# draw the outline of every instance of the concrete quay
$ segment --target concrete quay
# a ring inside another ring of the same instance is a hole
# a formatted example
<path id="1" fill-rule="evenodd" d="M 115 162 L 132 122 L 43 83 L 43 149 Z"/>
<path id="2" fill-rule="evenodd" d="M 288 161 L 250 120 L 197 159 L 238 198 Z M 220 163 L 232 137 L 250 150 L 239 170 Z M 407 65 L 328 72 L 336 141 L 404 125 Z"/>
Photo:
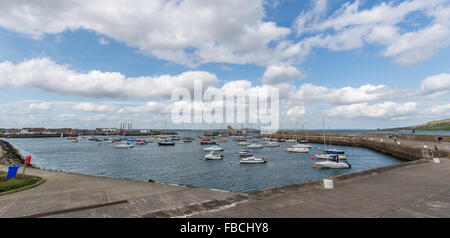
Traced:
<path id="1" fill-rule="evenodd" d="M 266 218 L 353 218 L 357 217 L 368 218 L 381 218 L 385 217 L 398 218 L 421 218 L 450 217 L 450 159 L 441 159 L 441 164 L 436 164 L 428 160 L 419 160 L 381 168 L 334 177 L 334 189 L 324 189 L 321 181 L 314 181 L 268 189 L 249 194 L 249 199 L 244 202 L 225 209 L 209 212 L 201 212 L 191 217 L 247 218 L 251 217 Z"/>
<path id="2" fill-rule="evenodd" d="M 323 189 L 322 180 L 311 181 L 273 188 L 247 194 L 220 191 L 136 181 L 49 171 L 30 168 L 27 173 L 45 178 L 46 182 L 40 186 L 24 191 L 0 196 L 0 217 L 148 217 L 152 218 L 163 217 L 259 217 L 292 217 L 296 218 L 311 217 L 450 217 L 450 159 L 443 158 L 438 165 L 429 160 L 420 160 L 329 178 L 334 181 L 334 189 Z M 1 165 L 0 170 L 6 170 L 6 166 Z"/>
<path id="3" fill-rule="evenodd" d="M 27 168 L 26 173 L 32 175 L 43 177 L 46 181 L 38 186 L 27 190 L 0 196 L 0 218 L 11 217 L 137 217 L 143 217 L 149 214 L 157 214 L 161 210 L 179 210 L 179 214 L 190 213 L 187 209 L 195 208 L 197 210 L 212 209 L 246 199 L 246 195 L 223 191 L 201 189 L 190 187 L 160 184 L 151 182 L 141 182 L 124 179 L 120 179 L 50 171 L 31 168 Z M 0 170 L 7 171 L 7 165 L 0 165 Z M 21 168 L 18 173 L 22 172 Z"/>

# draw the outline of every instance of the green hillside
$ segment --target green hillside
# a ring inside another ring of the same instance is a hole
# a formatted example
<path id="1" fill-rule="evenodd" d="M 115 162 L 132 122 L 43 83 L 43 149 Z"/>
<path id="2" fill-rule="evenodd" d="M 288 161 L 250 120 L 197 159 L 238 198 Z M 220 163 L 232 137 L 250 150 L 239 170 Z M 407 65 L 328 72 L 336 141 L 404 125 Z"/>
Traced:
<path id="1" fill-rule="evenodd" d="M 450 119 L 444 119 L 442 120 L 438 120 L 429 122 L 424 124 L 412 126 L 398 128 L 394 128 L 384 129 L 382 130 L 413 130 L 432 131 L 450 131 Z"/>

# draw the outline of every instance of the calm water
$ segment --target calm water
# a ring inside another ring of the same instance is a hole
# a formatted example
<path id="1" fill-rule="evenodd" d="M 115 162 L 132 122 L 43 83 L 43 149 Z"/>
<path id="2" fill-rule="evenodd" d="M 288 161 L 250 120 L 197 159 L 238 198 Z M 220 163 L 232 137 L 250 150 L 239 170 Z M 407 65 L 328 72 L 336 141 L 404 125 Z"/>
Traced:
<path id="1" fill-rule="evenodd" d="M 283 144 L 279 147 L 266 147 L 262 149 L 255 149 L 254 153 L 267 159 L 268 164 L 252 165 L 240 165 L 238 154 L 241 148 L 230 138 L 224 143 L 217 143 L 226 149 L 222 153 L 226 157 L 222 161 L 208 161 L 199 159 L 207 153 L 202 150 L 207 146 L 199 145 L 199 140 L 186 144 L 176 144 L 176 146 L 158 146 L 156 142 L 145 145 L 138 145 L 131 149 L 118 149 L 114 147 L 117 143 L 99 147 L 98 142 L 83 140 L 77 143 L 72 143 L 66 139 L 54 138 L 35 138 L 31 139 L 8 139 L 23 155 L 28 154 L 33 155 L 32 164 L 40 168 L 58 170 L 83 174 L 96 175 L 145 181 L 150 179 L 161 183 L 190 185 L 202 188 L 217 189 L 238 192 L 248 192 L 270 187 L 285 185 L 368 169 L 400 163 L 400 160 L 368 149 L 342 146 L 334 147 L 344 149 L 348 157 L 347 161 L 352 165 L 351 169 L 336 170 L 324 169 L 313 169 L 314 160 L 310 157 L 322 149 L 323 145 L 313 143 L 310 154 L 284 153 L 285 147 L 291 144 Z"/>

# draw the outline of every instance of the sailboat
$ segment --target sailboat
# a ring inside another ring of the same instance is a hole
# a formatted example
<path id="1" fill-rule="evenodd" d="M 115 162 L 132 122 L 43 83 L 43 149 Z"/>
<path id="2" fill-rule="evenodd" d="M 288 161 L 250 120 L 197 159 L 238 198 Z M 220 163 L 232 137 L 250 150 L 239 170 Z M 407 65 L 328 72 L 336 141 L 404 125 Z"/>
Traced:
<path id="1" fill-rule="evenodd" d="M 159 146 L 174 146 L 175 144 L 175 142 L 167 138 L 166 133 L 167 135 L 166 128 L 166 122 L 164 122 L 164 136 L 162 132 L 161 135 L 157 142 Z"/>

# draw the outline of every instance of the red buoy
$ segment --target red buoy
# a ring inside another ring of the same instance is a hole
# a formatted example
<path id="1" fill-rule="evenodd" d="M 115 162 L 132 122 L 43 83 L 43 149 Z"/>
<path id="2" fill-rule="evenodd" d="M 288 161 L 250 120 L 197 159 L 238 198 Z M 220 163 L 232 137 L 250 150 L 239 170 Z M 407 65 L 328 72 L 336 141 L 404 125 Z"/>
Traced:
<path id="1" fill-rule="evenodd" d="M 312 156 L 311 158 L 313 161 L 314 157 L 314 156 Z"/>
<path id="2" fill-rule="evenodd" d="M 234 162 L 230 161 L 230 165 L 234 164 L 232 163 Z"/>
<path id="3" fill-rule="evenodd" d="M 316 168 L 316 165 L 311 166 L 314 168 Z"/>

